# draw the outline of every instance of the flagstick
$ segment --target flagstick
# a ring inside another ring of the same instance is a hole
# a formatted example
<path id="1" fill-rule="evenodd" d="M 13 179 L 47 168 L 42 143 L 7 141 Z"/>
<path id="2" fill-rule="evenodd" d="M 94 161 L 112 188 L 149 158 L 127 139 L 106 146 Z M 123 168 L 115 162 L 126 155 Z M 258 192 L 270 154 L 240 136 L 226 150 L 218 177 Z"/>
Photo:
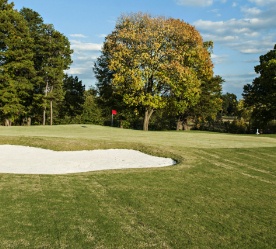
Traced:
<path id="1" fill-rule="evenodd" d="M 111 125 L 113 128 L 113 113 L 112 116 L 112 120 Z"/>

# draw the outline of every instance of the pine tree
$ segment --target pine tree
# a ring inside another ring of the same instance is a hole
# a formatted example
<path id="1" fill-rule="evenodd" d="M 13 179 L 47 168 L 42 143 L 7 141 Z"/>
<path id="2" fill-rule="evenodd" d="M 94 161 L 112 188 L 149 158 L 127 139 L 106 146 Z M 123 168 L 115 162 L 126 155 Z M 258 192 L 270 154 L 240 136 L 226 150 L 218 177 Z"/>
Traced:
<path id="1" fill-rule="evenodd" d="M 83 109 L 83 105 L 85 101 L 85 85 L 82 84 L 82 81 L 79 81 L 78 77 L 68 76 L 67 73 L 64 77 L 63 82 L 63 89 L 65 93 L 64 98 L 59 110 L 59 119 L 65 119 L 70 122 L 72 120 L 77 116 L 82 114 Z"/>
<path id="2" fill-rule="evenodd" d="M 32 39 L 26 22 L 19 12 L 15 10 L 13 4 L 8 4 L 6 0 L 0 0 L 0 80 L 0 111 L 1 119 L 5 121 L 5 125 L 10 125 L 16 121 L 20 122 L 18 117 L 25 116 L 28 112 L 28 100 L 33 88 L 31 81 L 31 79 L 34 75 L 33 54 L 33 39 Z"/>
<path id="3" fill-rule="evenodd" d="M 67 38 L 61 33 L 54 29 L 54 26 L 50 24 L 44 24 L 42 17 L 36 12 L 27 8 L 23 8 L 21 12 L 28 24 L 30 31 L 35 42 L 35 45 L 33 50 L 34 54 L 34 64 L 36 72 L 36 76 L 34 80 L 34 84 L 35 90 L 33 94 L 34 100 L 32 108 L 34 115 L 38 114 L 37 112 L 43 113 L 41 124 L 46 124 L 46 115 L 50 115 L 50 124 L 53 124 L 54 109 L 60 104 L 62 103 L 64 97 L 63 84 L 64 70 L 68 69 L 70 64 L 72 63 L 71 58 L 72 51 L 70 48 L 70 44 Z"/>

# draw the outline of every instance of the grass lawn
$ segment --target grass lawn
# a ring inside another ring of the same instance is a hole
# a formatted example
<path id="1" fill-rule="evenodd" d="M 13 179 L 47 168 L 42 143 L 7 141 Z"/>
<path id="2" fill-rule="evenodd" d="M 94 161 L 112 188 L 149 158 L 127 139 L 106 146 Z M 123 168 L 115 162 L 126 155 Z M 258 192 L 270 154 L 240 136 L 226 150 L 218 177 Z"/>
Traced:
<path id="1" fill-rule="evenodd" d="M 91 172 L 87 173 L 62 175 L 38 175 L 0 174 L 0 248 L 132 248 L 276 248 L 276 135 L 237 135 L 201 132 L 147 132 L 88 125 L 67 125 L 69 126 L 0 127 L 0 144 L 13 144 L 33 146 L 58 150 L 72 150 L 118 148 L 136 149 L 149 154 L 171 157 L 177 160 L 178 164 L 170 167 L 146 169 L 131 169 Z M 0 162 L 0 166 L 6 162 Z"/>

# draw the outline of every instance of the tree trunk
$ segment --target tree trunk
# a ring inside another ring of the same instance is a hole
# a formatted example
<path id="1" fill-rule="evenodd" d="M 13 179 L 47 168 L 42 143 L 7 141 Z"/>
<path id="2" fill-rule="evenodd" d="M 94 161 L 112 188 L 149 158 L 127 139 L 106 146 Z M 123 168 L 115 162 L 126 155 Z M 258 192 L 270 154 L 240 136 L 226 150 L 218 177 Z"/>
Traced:
<path id="1" fill-rule="evenodd" d="M 41 124 L 45 125 L 46 123 L 46 107 L 44 107 L 43 114 L 43 123 Z"/>
<path id="2" fill-rule="evenodd" d="M 50 103 L 50 125 L 54 124 L 53 123 L 53 101 L 51 98 Z"/>
<path id="3" fill-rule="evenodd" d="M 176 127 L 177 132 L 179 130 L 183 130 L 183 125 L 181 120 L 180 118 L 177 120 Z"/>
<path id="4" fill-rule="evenodd" d="M 24 126 L 30 126 L 31 124 L 31 117 L 24 117 L 22 120 L 22 121 L 21 125 Z"/>
<path id="5" fill-rule="evenodd" d="M 188 121 L 189 120 L 185 118 L 183 121 L 183 130 L 189 130 Z"/>
<path id="6" fill-rule="evenodd" d="M 43 114 L 43 125 L 46 125 L 46 106 L 47 102 L 46 102 L 44 107 Z M 48 89 L 48 81 L 46 82 L 45 91 L 45 95 L 43 96 L 47 97 Z"/>
<path id="7" fill-rule="evenodd" d="M 145 112 L 144 120 L 143 129 L 144 131 L 148 131 L 148 127 L 150 118 L 152 115 L 154 111 L 153 109 L 149 110 L 147 109 Z"/>
<path id="8" fill-rule="evenodd" d="M 189 118 L 187 117 L 183 117 L 185 118 L 179 118 L 177 121 L 176 126 L 176 130 L 190 130 L 189 126 L 188 125 Z"/>
<path id="9" fill-rule="evenodd" d="M 9 119 L 5 119 L 4 121 L 4 125 L 7 126 L 11 126 L 11 121 Z"/>
<path id="10" fill-rule="evenodd" d="M 53 97 L 51 97 L 50 102 L 50 125 L 54 124 L 53 123 Z M 53 86 L 51 86 L 50 91 L 51 94 L 53 91 Z"/>

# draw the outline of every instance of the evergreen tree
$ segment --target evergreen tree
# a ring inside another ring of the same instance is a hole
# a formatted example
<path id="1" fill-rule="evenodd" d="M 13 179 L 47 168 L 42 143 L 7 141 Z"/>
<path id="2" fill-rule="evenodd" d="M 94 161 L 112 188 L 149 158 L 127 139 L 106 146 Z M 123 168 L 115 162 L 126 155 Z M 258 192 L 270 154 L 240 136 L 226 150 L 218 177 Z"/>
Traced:
<path id="1" fill-rule="evenodd" d="M 54 29 L 54 26 L 50 24 L 44 24 L 40 15 L 36 12 L 27 8 L 23 8 L 21 12 L 28 24 L 30 31 L 35 42 L 35 45 L 33 50 L 34 54 L 34 64 L 36 72 L 36 76 L 34 80 L 35 89 L 34 94 L 33 111 L 36 115 L 38 111 L 43 112 L 42 124 L 46 125 L 46 114 L 50 115 L 50 124 L 53 124 L 53 108 L 59 106 L 62 102 L 64 97 L 63 84 L 64 70 L 68 69 L 70 64 L 72 63 L 71 58 L 71 53 L 73 52 L 70 48 L 70 44 L 67 38 L 62 34 Z"/>
<path id="2" fill-rule="evenodd" d="M 43 18 L 36 12 L 31 9 L 27 8 L 21 8 L 20 13 L 24 18 L 27 22 L 30 32 L 31 36 L 34 41 L 33 51 L 34 55 L 33 59 L 35 71 L 35 75 L 32 79 L 32 83 L 34 88 L 29 103 L 30 112 L 34 123 L 42 123 L 43 103 L 44 92 L 45 88 L 44 79 L 44 74 L 43 67 L 46 56 L 45 51 L 44 45 L 48 43 L 45 41 L 44 29 L 44 25 Z"/>
<path id="3" fill-rule="evenodd" d="M 83 110 L 80 119 L 81 119 L 81 123 L 88 124 L 94 124 L 101 125 L 103 124 L 102 113 L 101 109 L 100 108 L 97 103 L 97 100 L 96 93 L 95 89 L 92 88 L 84 92 L 85 101 L 83 105 Z"/>
<path id="4" fill-rule="evenodd" d="M 244 86 L 244 90 L 243 95 L 246 107 L 250 107 L 253 108 L 252 115 L 253 120 L 256 125 L 260 128 L 265 128 L 266 124 L 270 121 L 276 119 L 276 43 L 273 50 L 271 50 L 264 55 L 260 55 L 260 64 L 255 67 L 255 72 L 260 75 L 253 80 L 252 84 L 248 84 Z"/>
<path id="5" fill-rule="evenodd" d="M 6 0 L 0 0 L 0 80 L 0 111 L 1 119 L 5 121 L 5 125 L 11 125 L 11 123 L 17 120 L 19 121 L 19 117 L 22 116 L 28 115 L 28 103 L 33 87 L 31 79 L 34 75 L 33 52 L 33 39 L 32 39 L 26 22 L 20 13 L 13 8 L 14 4 L 8 4 Z"/>
<path id="6" fill-rule="evenodd" d="M 221 97 L 223 102 L 222 103 L 222 115 L 230 116 L 234 116 L 238 115 L 238 103 L 237 96 L 235 94 L 226 92 L 228 93 L 222 95 Z"/>
<path id="7" fill-rule="evenodd" d="M 82 81 L 79 81 L 78 77 L 68 76 L 67 73 L 64 77 L 63 82 L 63 89 L 65 93 L 64 98 L 59 110 L 59 119 L 64 119 L 68 120 L 65 122 L 70 122 L 77 116 L 82 114 L 83 109 L 83 105 L 85 101 L 85 87 L 82 83 Z"/>

